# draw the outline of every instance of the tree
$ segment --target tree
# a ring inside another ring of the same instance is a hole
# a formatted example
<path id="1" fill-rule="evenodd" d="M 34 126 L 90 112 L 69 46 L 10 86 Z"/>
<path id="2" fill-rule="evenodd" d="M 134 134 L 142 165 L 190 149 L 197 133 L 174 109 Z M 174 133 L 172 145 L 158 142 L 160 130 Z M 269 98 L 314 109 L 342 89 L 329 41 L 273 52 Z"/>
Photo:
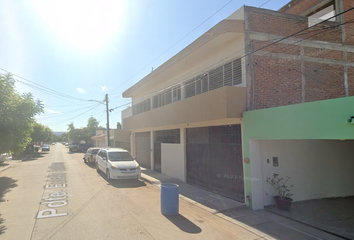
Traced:
<path id="1" fill-rule="evenodd" d="M 98 127 L 99 123 L 95 118 L 91 116 L 88 120 L 87 127 L 82 129 L 75 129 L 74 124 L 72 121 L 69 125 L 68 123 L 68 138 L 73 141 L 73 142 L 78 143 L 83 140 L 84 141 L 87 143 L 90 143 L 91 141 L 91 137 L 96 135 L 96 128 Z"/>
<path id="2" fill-rule="evenodd" d="M 95 119 L 92 115 L 88 120 L 87 128 L 88 130 L 88 135 L 89 139 L 93 136 L 97 135 L 96 134 L 96 130 L 99 124 L 99 123 L 96 118 Z"/>
<path id="3" fill-rule="evenodd" d="M 84 139 L 81 138 L 81 134 L 79 130 L 80 129 L 75 129 L 74 124 L 72 121 L 69 125 L 68 123 L 68 129 L 67 127 L 68 133 L 68 138 L 71 140 L 75 143 L 77 143 L 81 141 L 82 140 Z"/>
<path id="4" fill-rule="evenodd" d="M 30 136 L 33 130 L 32 126 L 34 122 L 34 116 L 43 112 L 43 106 L 40 100 L 35 101 L 33 97 L 32 93 L 25 93 L 21 94 L 16 91 L 15 86 L 15 81 L 10 74 L 6 75 L 0 75 L 0 148 L 0 152 L 12 152 L 16 154 L 24 151 L 26 147 L 31 140 Z"/>
<path id="5" fill-rule="evenodd" d="M 117 129 L 121 129 L 122 127 L 121 123 L 119 122 L 117 122 Z"/>
<path id="6" fill-rule="evenodd" d="M 54 138 L 52 130 L 46 126 L 43 125 L 36 122 L 34 122 L 33 127 L 33 131 L 31 135 L 32 141 L 35 142 L 49 142 L 53 141 Z"/>

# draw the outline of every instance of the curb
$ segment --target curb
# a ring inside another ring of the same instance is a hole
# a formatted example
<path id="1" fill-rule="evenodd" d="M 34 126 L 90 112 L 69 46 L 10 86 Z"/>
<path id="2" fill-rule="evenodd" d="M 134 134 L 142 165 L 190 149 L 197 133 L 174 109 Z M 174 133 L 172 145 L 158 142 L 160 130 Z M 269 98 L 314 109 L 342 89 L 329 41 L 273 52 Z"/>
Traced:
<path id="1" fill-rule="evenodd" d="M 261 238 L 270 239 L 274 239 L 262 232 L 251 227 L 246 224 L 242 223 L 231 217 L 222 214 L 223 210 L 218 210 L 212 209 L 197 202 L 191 199 L 184 196 L 179 196 L 179 198 L 189 203 L 206 211 L 212 214 L 240 227 L 260 237 Z M 161 182 L 162 181 L 157 180 L 153 181 L 153 180 L 148 179 L 153 177 L 145 177 L 142 173 L 140 179 L 149 183 L 153 186 L 159 188 L 160 188 Z M 244 207 L 239 207 L 242 208 Z"/>
<path id="2" fill-rule="evenodd" d="M 7 166 L 1 169 L 0 168 L 0 172 L 4 171 L 12 167 L 11 165 L 9 166 Z M 25 158 L 20 160 L 15 164 L 13 165 L 16 165 L 21 162 L 27 159 L 27 157 L 25 157 Z"/>

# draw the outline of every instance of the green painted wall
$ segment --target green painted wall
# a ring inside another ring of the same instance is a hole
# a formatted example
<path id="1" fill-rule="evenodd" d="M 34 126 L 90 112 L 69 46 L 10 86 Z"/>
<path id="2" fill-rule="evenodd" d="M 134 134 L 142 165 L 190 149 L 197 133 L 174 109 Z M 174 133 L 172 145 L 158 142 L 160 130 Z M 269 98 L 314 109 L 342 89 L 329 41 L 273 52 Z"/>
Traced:
<path id="1" fill-rule="evenodd" d="M 289 139 L 354 139 L 354 124 L 348 124 L 347 120 L 350 116 L 354 116 L 354 97 L 348 97 L 344 98 L 340 98 L 280 107 L 251 111 L 245 112 L 243 116 L 243 136 L 244 158 L 250 158 L 249 141 L 253 139 L 270 139 L 274 140 Z M 252 192 L 252 188 L 250 179 L 251 173 L 250 164 L 245 163 L 246 195 Z"/>

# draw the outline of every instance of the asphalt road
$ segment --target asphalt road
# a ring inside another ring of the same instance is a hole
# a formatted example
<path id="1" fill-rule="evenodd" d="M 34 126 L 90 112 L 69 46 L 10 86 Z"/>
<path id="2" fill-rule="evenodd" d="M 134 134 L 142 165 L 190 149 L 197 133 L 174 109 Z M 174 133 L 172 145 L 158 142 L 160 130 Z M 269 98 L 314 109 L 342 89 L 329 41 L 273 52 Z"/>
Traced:
<path id="1" fill-rule="evenodd" d="M 0 239 L 234 239 L 259 239 L 260 235 L 241 227 L 236 226 L 230 222 L 214 215 L 185 201 L 180 201 L 180 215 L 173 217 L 166 217 L 160 213 L 160 193 L 159 189 L 142 180 L 114 180 L 107 182 L 102 174 L 98 174 L 93 166 L 89 166 L 83 162 L 83 153 L 69 153 L 68 148 L 60 144 L 53 145 L 50 152 L 45 152 L 35 159 L 23 161 L 0 173 Z"/>

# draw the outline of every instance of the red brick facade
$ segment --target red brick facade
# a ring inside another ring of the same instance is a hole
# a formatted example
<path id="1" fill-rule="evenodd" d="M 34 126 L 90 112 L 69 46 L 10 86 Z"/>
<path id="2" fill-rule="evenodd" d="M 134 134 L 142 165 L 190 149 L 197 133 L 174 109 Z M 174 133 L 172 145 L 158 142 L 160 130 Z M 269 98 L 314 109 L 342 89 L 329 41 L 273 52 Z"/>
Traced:
<path id="1" fill-rule="evenodd" d="M 245 7 L 245 40 L 247 53 L 254 53 L 247 56 L 248 110 L 252 110 L 334 98 L 354 95 L 354 29 L 353 24 L 342 24 L 338 22 L 332 22 L 324 23 L 304 31 L 308 26 L 308 17 L 295 15 L 300 14 L 321 1 L 317 0 L 295 0 L 290 2 L 291 7 L 284 7 L 278 12 L 249 7 Z M 343 23 L 354 18 L 354 10 L 344 15 Z M 343 10 L 353 7 L 354 1 L 343 1 Z M 291 35 L 299 31 L 303 32 L 274 44 L 275 41 Z M 265 48 L 268 44 L 273 44 Z"/>

